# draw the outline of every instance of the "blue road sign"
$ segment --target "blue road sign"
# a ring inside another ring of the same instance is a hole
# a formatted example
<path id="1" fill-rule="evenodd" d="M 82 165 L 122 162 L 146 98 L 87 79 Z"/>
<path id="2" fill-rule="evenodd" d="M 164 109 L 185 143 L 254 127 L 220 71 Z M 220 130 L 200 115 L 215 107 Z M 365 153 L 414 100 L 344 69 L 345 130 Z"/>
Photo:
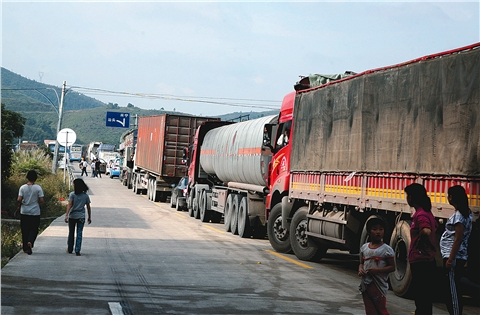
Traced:
<path id="1" fill-rule="evenodd" d="M 106 112 L 106 126 L 109 127 L 114 127 L 129 128 L 130 126 L 129 120 L 130 118 L 130 113 L 112 112 Z"/>

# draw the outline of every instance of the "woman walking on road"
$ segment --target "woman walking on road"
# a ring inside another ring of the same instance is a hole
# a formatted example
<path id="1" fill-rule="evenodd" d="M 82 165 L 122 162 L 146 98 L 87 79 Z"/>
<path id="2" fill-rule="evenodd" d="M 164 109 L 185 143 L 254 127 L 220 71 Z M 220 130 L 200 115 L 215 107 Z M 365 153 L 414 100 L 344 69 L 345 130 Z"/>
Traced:
<path id="1" fill-rule="evenodd" d="M 75 227 L 77 231 L 77 235 L 75 245 L 75 252 L 77 256 L 81 256 L 80 252 L 81 248 L 84 224 L 85 224 L 85 205 L 88 213 L 88 224 L 91 224 L 91 214 L 90 199 L 87 193 L 88 187 L 81 178 L 78 178 L 73 181 L 75 191 L 70 193 L 65 217 L 65 221 L 69 226 L 69 232 L 67 242 L 67 252 L 72 254 L 74 247 L 74 241 Z"/>
<path id="2" fill-rule="evenodd" d="M 435 235 L 437 224 L 431 210 L 431 201 L 427 194 L 425 187 L 417 182 L 404 188 L 408 204 L 416 210 L 412 217 L 412 222 L 410 230 L 411 240 L 408 256 L 408 260 L 410 264 L 410 268 L 412 275 L 412 282 L 411 286 L 416 308 L 415 315 L 432 315 L 432 308 L 436 265 L 435 261 L 436 249 L 436 242 Z"/>
<path id="3" fill-rule="evenodd" d="M 26 176 L 28 182 L 20 187 L 17 199 L 18 206 L 17 211 L 19 210 L 21 215 L 21 227 L 23 247 L 23 251 L 29 255 L 31 255 L 34 244 L 37 237 L 40 223 L 40 204 L 44 202 L 44 194 L 42 188 L 34 182 L 39 178 L 35 170 L 29 170 Z"/>
<path id="4" fill-rule="evenodd" d="M 448 285 L 449 291 L 445 300 L 450 315 L 461 315 L 463 310 L 463 305 L 460 280 L 463 274 L 465 264 L 468 257 L 467 252 L 468 241 L 472 228 L 472 219 L 473 217 L 468 204 L 468 199 L 464 187 L 456 185 L 449 188 L 448 193 L 448 200 L 450 204 L 454 206 L 455 210 L 454 214 L 449 218 L 445 226 L 445 230 L 440 239 L 440 248 L 446 273 L 448 280 Z"/>

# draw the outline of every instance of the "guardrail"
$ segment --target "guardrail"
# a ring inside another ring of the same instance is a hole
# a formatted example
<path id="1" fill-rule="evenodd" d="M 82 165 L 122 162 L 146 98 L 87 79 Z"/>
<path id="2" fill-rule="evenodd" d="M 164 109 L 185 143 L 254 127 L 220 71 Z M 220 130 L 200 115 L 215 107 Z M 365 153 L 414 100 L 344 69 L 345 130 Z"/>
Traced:
<path id="1" fill-rule="evenodd" d="M 75 168 L 71 165 L 68 165 L 67 169 L 68 171 L 68 181 L 69 189 L 73 186 L 73 182 L 77 177 L 74 173 Z"/>

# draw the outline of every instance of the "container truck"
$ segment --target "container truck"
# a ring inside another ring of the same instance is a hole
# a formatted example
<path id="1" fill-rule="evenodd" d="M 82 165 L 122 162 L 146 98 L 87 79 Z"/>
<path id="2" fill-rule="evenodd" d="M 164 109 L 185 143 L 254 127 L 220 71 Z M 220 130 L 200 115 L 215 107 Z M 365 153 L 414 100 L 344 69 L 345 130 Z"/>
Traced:
<path id="1" fill-rule="evenodd" d="M 292 251 L 301 260 L 321 259 L 328 249 L 338 249 L 357 254 L 360 246 L 369 240 L 365 224 L 372 218 L 381 217 L 386 221 L 391 232 L 385 235 L 385 240 L 394 249 L 396 269 L 390 276 L 391 289 L 401 297 L 409 292 L 411 273 L 407 259 L 410 237 L 411 210 L 406 201 L 403 189 L 412 182 L 425 185 L 432 202 L 432 212 L 439 224 L 438 238 L 443 231 L 443 225 L 455 210 L 447 202 L 447 191 L 450 186 L 461 185 L 466 189 L 475 220 L 480 210 L 480 42 L 469 46 L 417 59 L 393 66 L 367 71 L 312 88 L 298 84 L 299 90 L 286 96 L 282 106 L 276 138 L 282 133 L 283 125 L 289 125 L 290 140 L 287 146 L 275 152 L 269 166 L 268 193 L 266 197 L 266 214 L 269 240 L 273 248 L 280 252 Z M 441 258 L 436 261 L 441 266 Z"/>
<path id="2" fill-rule="evenodd" d="M 236 123 L 226 122 L 206 122 L 199 127 L 196 133 L 193 145 L 189 152 L 189 182 L 187 192 L 187 208 L 191 216 L 204 221 L 220 222 L 223 216 L 225 229 L 244 238 L 253 235 L 265 236 L 265 207 L 264 200 L 267 193 L 268 166 L 272 155 L 268 147 L 263 146 L 265 125 L 272 125 L 276 120 L 278 116 L 268 116 L 253 120 Z"/>
<path id="3" fill-rule="evenodd" d="M 131 129 L 124 133 L 121 137 L 121 142 L 118 150 L 120 154 L 121 165 L 120 165 L 122 169 L 121 174 L 121 180 L 123 185 L 130 189 L 132 188 L 133 161 L 134 155 L 134 151 L 137 139 L 137 129 Z"/>
<path id="4" fill-rule="evenodd" d="M 193 142 L 193 138 L 196 130 L 200 124 L 213 118 L 165 114 L 163 115 L 138 117 L 138 123 L 137 140 L 134 157 L 132 184 L 133 191 L 138 194 L 147 194 L 149 200 L 165 202 L 170 195 L 174 184 L 178 183 L 181 177 L 186 175 L 187 170 L 182 158 L 183 150 L 189 143 Z"/>
<path id="5" fill-rule="evenodd" d="M 103 159 L 107 164 L 111 161 L 113 161 L 119 157 L 118 153 L 115 149 L 115 145 L 111 144 L 105 144 L 103 143 L 98 146 L 96 157 L 99 159 Z"/>

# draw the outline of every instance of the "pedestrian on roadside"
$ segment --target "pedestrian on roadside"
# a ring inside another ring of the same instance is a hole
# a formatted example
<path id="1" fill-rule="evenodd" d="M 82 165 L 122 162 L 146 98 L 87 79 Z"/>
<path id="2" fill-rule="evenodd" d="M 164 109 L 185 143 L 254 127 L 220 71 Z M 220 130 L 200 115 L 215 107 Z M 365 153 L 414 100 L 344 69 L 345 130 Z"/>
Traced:
<path id="1" fill-rule="evenodd" d="M 83 159 L 82 158 L 81 167 L 82 171 L 81 175 L 82 177 L 84 173 L 88 178 L 87 168 L 88 164 L 84 159 Z"/>
<path id="2" fill-rule="evenodd" d="M 38 176 L 35 170 L 29 170 L 26 176 L 28 182 L 20 187 L 17 199 L 18 206 L 16 211 L 20 211 L 21 218 L 20 221 L 23 247 L 23 251 L 29 255 L 31 255 L 34 244 L 37 237 L 40 223 L 40 204 L 44 202 L 44 194 L 41 186 L 35 183 L 38 177 Z"/>
<path id="3" fill-rule="evenodd" d="M 388 274 L 395 270 L 394 251 L 390 246 L 383 242 L 386 227 L 386 223 L 382 218 L 371 218 L 367 223 L 367 229 L 371 241 L 361 246 L 360 253 L 360 263 L 357 274 L 363 278 L 359 287 L 362 294 L 365 307 L 365 311 L 367 315 L 375 315 L 380 314 L 385 315 L 389 315 L 386 305 L 386 294 L 388 290 Z"/>
<path id="4" fill-rule="evenodd" d="M 83 230 L 85 222 L 85 207 L 87 208 L 88 218 L 88 224 L 91 224 L 91 212 L 90 199 L 87 193 L 89 189 L 82 178 L 78 178 L 73 181 L 74 191 L 70 193 L 65 216 L 65 222 L 68 223 L 69 229 L 67 244 L 67 252 L 71 254 L 75 248 L 76 256 L 81 256 L 80 252 L 82 243 L 83 234 Z M 75 247 L 74 249 L 75 232 L 76 227 L 76 238 Z"/>
<path id="5" fill-rule="evenodd" d="M 95 167 L 95 160 L 92 160 L 91 167 L 92 173 L 92 177 L 97 177 L 97 175 Z"/>
<path id="6" fill-rule="evenodd" d="M 461 315 L 463 311 L 463 300 L 460 280 L 464 273 L 464 267 L 468 257 L 467 249 L 468 247 L 468 240 L 472 230 L 472 223 L 473 217 L 469 207 L 468 198 L 465 189 L 461 186 L 458 185 L 448 188 L 448 201 L 455 208 L 455 212 L 448 220 L 445 226 L 445 230 L 440 239 L 440 249 L 442 256 L 449 290 L 445 302 L 450 315 Z"/>
<path id="7" fill-rule="evenodd" d="M 427 194 L 425 187 L 418 183 L 414 183 L 405 187 L 404 190 L 406 194 L 407 203 L 413 208 L 415 212 L 412 216 L 412 223 L 410 229 L 411 240 L 408 255 L 408 259 L 412 276 L 412 282 L 411 286 L 416 308 L 415 315 L 432 315 L 432 310 L 436 267 L 435 256 L 437 252 L 435 234 L 437 227 L 437 223 L 431 211 L 431 201 Z"/>
<path id="8" fill-rule="evenodd" d="M 97 174 L 100 179 L 101 177 L 100 167 L 101 163 L 99 159 L 96 159 L 95 162 L 95 169 Z"/>

